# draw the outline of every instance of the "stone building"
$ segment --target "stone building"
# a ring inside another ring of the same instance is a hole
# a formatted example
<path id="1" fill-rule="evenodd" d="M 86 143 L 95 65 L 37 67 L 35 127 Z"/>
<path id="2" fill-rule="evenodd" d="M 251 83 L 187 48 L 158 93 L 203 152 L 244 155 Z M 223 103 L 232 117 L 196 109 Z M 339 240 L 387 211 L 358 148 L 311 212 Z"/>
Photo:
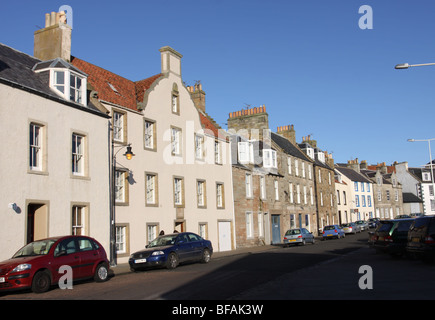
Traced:
<path id="1" fill-rule="evenodd" d="M 373 184 L 373 190 L 375 214 L 374 216 L 383 219 L 392 219 L 399 215 L 404 214 L 403 203 L 402 185 L 399 182 L 394 166 L 386 166 L 385 162 L 380 164 L 368 166 L 366 161 L 361 161 L 360 168 L 361 173 L 371 180 Z"/>
<path id="2" fill-rule="evenodd" d="M 281 243 L 286 230 L 295 227 L 304 227 L 311 231 L 317 230 L 317 222 L 315 214 L 313 163 L 298 147 L 294 142 L 289 140 L 295 134 L 292 126 L 280 127 L 277 134 L 270 131 L 266 109 L 264 105 L 259 107 L 230 113 L 228 121 L 228 131 L 231 136 L 232 144 L 233 184 L 235 206 L 235 213 L 236 243 L 237 247 L 243 247 L 274 243 Z"/>
<path id="3" fill-rule="evenodd" d="M 332 224 L 338 224 L 340 221 L 337 208 L 335 181 L 334 162 L 332 156 L 318 148 L 316 140 L 311 139 L 311 136 L 303 137 L 302 143 L 298 145 L 304 152 L 308 156 L 313 160 L 314 169 L 313 174 L 315 185 L 317 212 L 317 222 L 319 235 L 323 230 L 324 226 Z"/>

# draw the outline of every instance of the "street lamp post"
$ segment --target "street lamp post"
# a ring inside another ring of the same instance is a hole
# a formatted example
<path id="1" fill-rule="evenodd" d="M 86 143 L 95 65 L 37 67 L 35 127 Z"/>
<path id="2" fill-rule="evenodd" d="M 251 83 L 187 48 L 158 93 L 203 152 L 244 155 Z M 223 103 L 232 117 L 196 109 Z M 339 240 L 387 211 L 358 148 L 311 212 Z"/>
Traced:
<path id="1" fill-rule="evenodd" d="M 131 144 L 124 146 L 116 146 L 120 149 L 115 153 L 115 144 L 112 138 L 112 193 L 111 200 L 110 223 L 110 265 L 115 267 L 116 263 L 116 229 L 115 218 L 116 196 L 116 185 L 115 181 L 116 175 L 116 157 L 119 151 L 126 147 L 127 151 L 122 155 L 125 156 L 127 160 L 131 160 L 134 155 L 131 148 Z"/>
<path id="2" fill-rule="evenodd" d="M 410 67 L 424 66 L 428 66 L 435 65 L 435 63 L 416 64 L 412 65 L 411 65 L 407 63 L 403 63 L 401 64 L 397 64 L 395 67 L 395 69 L 408 69 Z"/>
<path id="3" fill-rule="evenodd" d="M 430 141 L 435 140 L 435 138 L 430 138 L 432 139 L 408 139 L 408 142 L 424 142 L 424 141 L 428 142 L 429 154 L 430 163 L 429 161 L 430 166 L 431 174 L 432 192 L 435 193 L 435 186 L 434 181 L 433 168 L 431 152 L 431 148 Z"/>

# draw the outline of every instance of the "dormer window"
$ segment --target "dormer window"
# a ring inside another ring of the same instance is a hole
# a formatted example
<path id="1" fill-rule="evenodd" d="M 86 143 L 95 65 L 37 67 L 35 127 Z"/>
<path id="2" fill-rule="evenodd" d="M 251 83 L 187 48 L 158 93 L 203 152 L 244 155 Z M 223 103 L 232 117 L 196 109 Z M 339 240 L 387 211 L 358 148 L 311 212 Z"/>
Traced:
<path id="1" fill-rule="evenodd" d="M 50 88 L 57 94 L 66 100 L 85 105 L 87 105 L 86 97 L 87 79 L 87 75 L 75 67 L 60 58 L 56 58 L 56 59 L 39 63 L 34 66 L 33 71 L 37 73 L 48 73 Z"/>
<path id="2" fill-rule="evenodd" d="M 68 100 L 74 102 L 81 104 L 86 105 L 86 78 L 70 70 L 61 70 L 55 69 L 50 71 L 50 79 L 52 79 L 50 85 L 53 90 L 58 94 Z"/>

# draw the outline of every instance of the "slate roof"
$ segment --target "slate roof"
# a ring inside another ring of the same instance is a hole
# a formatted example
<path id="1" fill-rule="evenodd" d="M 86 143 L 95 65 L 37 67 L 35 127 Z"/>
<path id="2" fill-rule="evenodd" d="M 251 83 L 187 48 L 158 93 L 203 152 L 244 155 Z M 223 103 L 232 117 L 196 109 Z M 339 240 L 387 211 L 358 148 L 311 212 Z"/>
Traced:
<path id="1" fill-rule="evenodd" d="M 271 138 L 273 142 L 274 142 L 288 154 L 306 161 L 313 162 L 313 160 L 309 157 L 301 150 L 287 139 L 278 134 L 271 132 Z"/>
<path id="2" fill-rule="evenodd" d="M 353 169 L 345 167 L 337 166 L 336 165 L 335 169 L 345 176 L 351 180 L 351 181 L 373 183 L 368 178 L 364 177 L 364 176 Z"/>
<path id="3" fill-rule="evenodd" d="M 44 62 L 36 58 L 0 43 L 0 82 L 44 97 L 85 111 L 89 111 L 95 114 L 107 116 L 101 112 L 88 100 L 88 105 L 86 106 L 67 100 L 53 92 L 49 86 L 49 79 L 46 72 L 37 73 L 32 69 L 41 69 L 42 67 L 46 67 L 54 63 L 59 63 L 59 61 L 49 60 L 51 61 Z M 62 60 L 62 65 L 71 69 L 75 68 Z M 77 72 L 82 73 L 79 69 Z"/>
<path id="4" fill-rule="evenodd" d="M 423 201 L 416 195 L 412 193 L 403 192 L 403 202 L 406 203 L 411 203 L 418 202 L 422 203 Z"/>

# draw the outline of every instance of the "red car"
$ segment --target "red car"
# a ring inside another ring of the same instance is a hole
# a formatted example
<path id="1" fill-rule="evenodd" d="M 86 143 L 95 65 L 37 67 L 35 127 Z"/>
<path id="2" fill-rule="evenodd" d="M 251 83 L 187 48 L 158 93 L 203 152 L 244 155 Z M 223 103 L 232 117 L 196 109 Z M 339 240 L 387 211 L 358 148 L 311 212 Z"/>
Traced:
<path id="1" fill-rule="evenodd" d="M 0 291 L 16 289 L 31 288 L 33 292 L 38 293 L 48 291 L 51 286 L 58 283 L 60 279 L 64 280 L 66 274 L 61 266 L 67 266 L 71 267 L 73 280 L 94 277 L 95 281 L 100 282 L 108 280 L 109 264 L 106 253 L 103 247 L 99 242 L 92 238 L 84 236 L 64 236 L 44 239 L 32 242 L 23 247 L 9 259 L 4 261 L 0 262 Z"/>

